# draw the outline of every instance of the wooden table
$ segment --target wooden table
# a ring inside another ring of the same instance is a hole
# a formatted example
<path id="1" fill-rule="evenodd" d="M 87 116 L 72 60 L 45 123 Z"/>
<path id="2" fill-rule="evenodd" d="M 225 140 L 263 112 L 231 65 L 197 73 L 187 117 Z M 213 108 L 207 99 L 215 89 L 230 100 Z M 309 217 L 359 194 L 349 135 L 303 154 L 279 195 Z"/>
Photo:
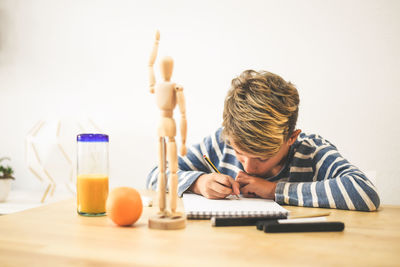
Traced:
<path id="1" fill-rule="evenodd" d="M 133 227 L 117 227 L 106 217 L 85 217 L 77 215 L 75 200 L 71 199 L 16 213 L 0 216 L 0 266 L 85 266 L 89 265 L 104 266 L 265 266 L 324 266 L 328 265 L 343 266 L 400 266 L 400 206 L 384 206 L 377 212 L 359 212 L 332 210 L 328 220 L 333 221 L 339 220 L 345 223 L 345 232 L 266 234 L 250 226 L 234 227 L 212 227 L 209 220 L 189 220 L 185 229 L 169 231 L 149 229 L 147 225 L 147 218 L 158 210 L 154 207 L 145 207 L 140 219 Z M 284 206 L 294 214 L 321 210 L 308 208 Z"/>

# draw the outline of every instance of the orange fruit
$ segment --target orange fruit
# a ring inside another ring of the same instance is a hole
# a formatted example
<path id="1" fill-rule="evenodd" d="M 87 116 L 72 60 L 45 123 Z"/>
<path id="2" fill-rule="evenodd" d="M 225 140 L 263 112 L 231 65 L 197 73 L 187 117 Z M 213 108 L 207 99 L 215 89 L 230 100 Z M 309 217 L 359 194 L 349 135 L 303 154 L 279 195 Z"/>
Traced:
<path id="1" fill-rule="evenodd" d="M 141 198 L 139 193 L 134 188 L 126 187 L 117 187 L 112 190 L 108 196 L 106 203 L 106 213 L 109 218 L 116 224 L 120 226 L 126 226 L 134 224 L 140 217 L 142 213 L 143 206 Z"/>

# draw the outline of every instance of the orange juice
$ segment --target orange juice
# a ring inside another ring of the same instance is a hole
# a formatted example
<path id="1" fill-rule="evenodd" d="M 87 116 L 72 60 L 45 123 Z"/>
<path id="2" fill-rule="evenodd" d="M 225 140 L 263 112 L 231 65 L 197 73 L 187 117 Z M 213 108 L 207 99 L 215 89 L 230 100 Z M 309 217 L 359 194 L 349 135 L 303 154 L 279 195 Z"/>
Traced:
<path id="1" fill-rule="evenodd" d="M 78 213 L 84 215 L 105 215 L 106 207 L 105 209 L 106 202 L 108 195 L 108 176 L 101 174 L 82 174 L 77 176 L 77 203 Z"/>

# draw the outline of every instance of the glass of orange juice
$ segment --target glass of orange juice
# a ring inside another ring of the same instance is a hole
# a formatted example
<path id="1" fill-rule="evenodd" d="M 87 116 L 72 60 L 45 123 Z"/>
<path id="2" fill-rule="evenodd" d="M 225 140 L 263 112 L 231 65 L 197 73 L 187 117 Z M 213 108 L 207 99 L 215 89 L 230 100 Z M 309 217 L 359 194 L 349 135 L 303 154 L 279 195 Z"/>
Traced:
<path id="1" fill-rule="evenodd" d="M 109 139 L 108 135 L 102 134 L 85 133 L 77 136 L 77 213 L 84 216 L 102 216 L 106 215 L 106 201 L 108 196 L 109 180 L 108 176 L 109 168 L 109 162 L 108 147 Z"/>

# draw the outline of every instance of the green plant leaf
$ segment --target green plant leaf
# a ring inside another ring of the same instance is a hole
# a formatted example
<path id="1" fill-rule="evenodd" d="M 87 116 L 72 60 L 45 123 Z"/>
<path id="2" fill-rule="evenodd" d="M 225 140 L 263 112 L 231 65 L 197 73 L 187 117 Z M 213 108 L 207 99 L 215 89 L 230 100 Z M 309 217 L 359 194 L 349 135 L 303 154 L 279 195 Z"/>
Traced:
<path id="1" fill-rule="evenodd" d="M 14 171 L 11 166 L 1 166 L 0 164 L 0 179 L 7 179 L 11 178 L 12 179 L 16 179 L 11 175 L 15 172 Z M 0 158 L 0 162 L 4 160 L 10 160 L 10 158 L 6 157 L 2 157 L 4 158 Z"/>

